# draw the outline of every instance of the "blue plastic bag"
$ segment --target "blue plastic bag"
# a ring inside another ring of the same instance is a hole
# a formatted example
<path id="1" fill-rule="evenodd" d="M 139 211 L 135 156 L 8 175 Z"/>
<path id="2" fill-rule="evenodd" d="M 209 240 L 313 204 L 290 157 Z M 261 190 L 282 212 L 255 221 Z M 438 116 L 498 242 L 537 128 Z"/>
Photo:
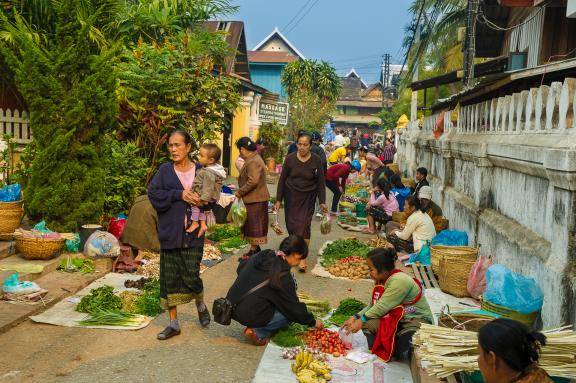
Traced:
<path id="1" fill-rule="evenodd" d="M 22 200 L 21 195 L 21 185 L 17 183 L 15 184 L 8 185 L 0 189 L 0 202 L 13 202 Z"/>
<path id="2" fill-rule="evenodd" d="M 466 232 L 460 231 L 447 230 L 443 230 L 435 236 L 432 240 L 432 245 L 455 246 L 468 246 L 468 235 Z"/>
<path id="3" fill-rule="evenodd" d="M 36 283 L 27 281 L 18 281 L 18 273 L 14 273 L 7 279 L 3 282 L 2 289 L 5 293 L 13 294 L 17 295 L 26 294 L 30 294 L 35 292 L 40 291 L 40 287 Z"/>
<path id="4" fill-rule="evenodd" d="M 544 294 L 534 279 L 515 273 L 506 267 L 500 264 L 494 264 L 487 269 L 486 276 L 487 287 L 483 295 L 483 299 L 495 304 L 517 311 L 523 314 L 528 314 L 542 309 Z"/>
<path id="5" fill-rule="evenodd" d="M 411 254 L 409 260 L 407 261 L 411 264 L 414 264 L 418 262 L 423 266 L 431 266 L 430 242 L 431 241 L 425 241 L 427 242 L 423 245 L 418 253 Z"/>
<path id="6" fill-rule="evenodd" d="M 34 226 L 33 230 L 38 231 L 45 234 L 53 233 L 53 231 L 52 231 L 46 227 L 46 222 L 43 220 Z"/>

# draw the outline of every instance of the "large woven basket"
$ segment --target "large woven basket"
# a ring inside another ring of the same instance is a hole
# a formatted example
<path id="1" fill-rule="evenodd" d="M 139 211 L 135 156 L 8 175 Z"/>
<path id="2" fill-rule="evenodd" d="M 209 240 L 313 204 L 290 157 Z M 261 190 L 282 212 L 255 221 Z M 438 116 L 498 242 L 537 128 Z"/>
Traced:
<path id="1" fill-rule="evenodd" d="M 10 202 L 0 202 L 0 240 L 5 239 L 10 239 L 15 230 L 19 227 L 24 214 L 23 207 L 23 202 L 21 199 L 20 201 Z"/>
<path id="2" fill-rule="evenodd" d="M 474 247 L 466 246 L 451 246 L 433 245 L 430 246 L 431 260 L 432 269 L 434 273 L 438 275 L 440 272 L 440 260 L 444 255 L 449 256 L 462 257 L 476 260 L 478 253 L 479 249 Z"/>
<path id="3" fill-rule="evenodd" d="M 481 296 L 481 309 L 486 311 L 501 315 L 503 317 L 515 320 L 524 324 L 529 327 L 533 326 L 536 320 L 540 310 L 527 314 L 523 314 L 519 312 L 506 307 L 495 304 L 485 300 Z"/>
<path id="4" fill-rule="evenodd" d="M 441 290 L 456 297 L 465 297 L 469 296 L 467 288 L 468 276 L 476 260 L 476 255 L 443 255 L 440 260 L 440 264 L 438 276 Z"/>
<path id="5" fill-rule="evenodd" d="M 441 313 L 438 319 L 438 325 L 441 327 L 445 327 L 460 330 L 472 331 L 477 332 L 481 327 L 495 319 L 496 318 L 488 315 L 484 315 L 477 313 Z"/>
<path id="6" fill-rule="evenodd" d="M 400 170 L 398 164 L 394 163 L 393 163 L 386 165 L 386 166 L 395 173 L 398 174 L 400 174 Z"/>
<path id="7" fill-rule="evenodd" d="M 48 260 L 58 255 L 65 242 L 65 238 L 28 238 L 20 236 L 16 238 L 16 248 L 23 258 L 30 260 Z"/>

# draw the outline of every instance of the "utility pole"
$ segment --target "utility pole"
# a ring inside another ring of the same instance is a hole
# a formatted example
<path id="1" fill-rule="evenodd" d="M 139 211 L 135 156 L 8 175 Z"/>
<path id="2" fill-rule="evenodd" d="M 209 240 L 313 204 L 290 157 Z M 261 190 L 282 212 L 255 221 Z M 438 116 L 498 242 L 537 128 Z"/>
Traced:
<path id="1" fill-rule="evenodd" d="M 475 46 L 475 29 L 479 5 L 479 0 L 468 0 L 467 8 L 466 31 L 466 35 L 464 49 L 464 72 L 462 81 L 465 87 L 468 87 L 472 85 L 472 80 L 474 77 L 474 68 Z"/>
<path id="2" fill-rule="evenodd" d="M 387 53 L 383 55 L 382 71 L 381 76 L 381 83 L 382 83 L 384 87 L 386 87 L 390 85 L 390 63 L 391 55 Z"/>

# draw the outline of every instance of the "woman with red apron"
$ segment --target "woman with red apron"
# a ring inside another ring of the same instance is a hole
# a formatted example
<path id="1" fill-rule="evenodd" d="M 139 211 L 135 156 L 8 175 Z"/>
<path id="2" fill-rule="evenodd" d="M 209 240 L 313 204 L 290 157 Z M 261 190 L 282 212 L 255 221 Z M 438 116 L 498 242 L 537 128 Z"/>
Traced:
<path id="1" fill-rule="evenodd" d="M 343 326 L 349 333 L 363 330 L 367 337 L 372 352 L 387 363 L 394 355 L 399 360 L 407 359 L 410 353 L 411 341 L 413 335 L 422 323 L 433 323 L 432 313 L 424 295 L 422 287 L 419 282 L 400 270 L 395 268 L 397 258 L 396 251 L 392 248 L 378 248 L 369 252 L 367 262 L 370 269 L 370 276 L 375 282 L 369 306 L 346 321 Z"/>

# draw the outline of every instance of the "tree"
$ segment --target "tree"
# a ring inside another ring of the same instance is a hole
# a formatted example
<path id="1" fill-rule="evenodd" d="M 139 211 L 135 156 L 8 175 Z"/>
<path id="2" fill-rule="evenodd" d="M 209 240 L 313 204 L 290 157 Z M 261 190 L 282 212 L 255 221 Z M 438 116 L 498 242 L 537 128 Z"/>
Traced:
<path id="1" fill-rule="evenodd" d="M 290 103 L 290 112 L 289 129 L 292 134 L 301 129 L 313 131 L 318 129 L 328 121 L 333 110 L 341 88 L 341 82 L 334 68 L 324 61 L 318 62 L 314 60 L 300 60 L 287 64 L 282 73 L 282 83 L 288 94 L 288 99 Z"/>

